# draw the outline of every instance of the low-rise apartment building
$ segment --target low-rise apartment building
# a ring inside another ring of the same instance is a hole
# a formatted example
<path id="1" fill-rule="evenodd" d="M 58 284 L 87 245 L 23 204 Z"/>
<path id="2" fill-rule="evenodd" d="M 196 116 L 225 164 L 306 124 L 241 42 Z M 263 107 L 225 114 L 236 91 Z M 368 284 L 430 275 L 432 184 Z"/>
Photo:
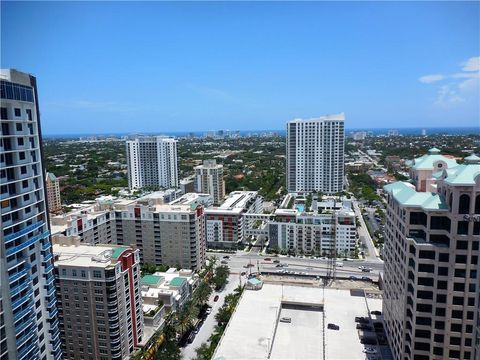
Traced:
<path id="1" fill-rule="evenodd" d="M 209 208 L 205 209 L 206 223 L 206 237 L 208 246 L 214 248 L 236 248 L 244 242 L 244 230 L 252 226 L 255 220 L 246 218 L 245 215 L 250 214 L 262 213 L 263 209 L 263 198 L 255 191 L 235 191 L 230 194 L 221 206 Z"/>
<path id="2" fill-rule="evenodd" d="M 351 208 L 342 208 L 338 210 L 332 210 L 327 213 L 310 213 L 300 212 L 296 209 L 277 209 L 268 224 L 269 247 L 282 250 L 299 251 L 307 253 L 326 255 L 349 256 L 353 255 L 357 244 L 357 236 L 355 215 Z"/>

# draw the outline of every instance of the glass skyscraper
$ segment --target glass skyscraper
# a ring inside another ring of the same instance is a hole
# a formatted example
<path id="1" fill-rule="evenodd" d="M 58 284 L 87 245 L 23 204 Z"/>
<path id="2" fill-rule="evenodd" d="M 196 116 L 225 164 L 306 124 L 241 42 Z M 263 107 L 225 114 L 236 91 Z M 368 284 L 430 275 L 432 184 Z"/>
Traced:
<path id="1" fill-rule="evenodd" d="M 60 359 L 61 353 L 54 280 L 52 250 L 50 237 L 41 149 L 41 135 L 36 80 L 33 76 L 14 70 L 1 70 L 0 75 L 1 104 L 0 175 L 1 230 L 0 237 L 0 360 L 35 359 Z"/>

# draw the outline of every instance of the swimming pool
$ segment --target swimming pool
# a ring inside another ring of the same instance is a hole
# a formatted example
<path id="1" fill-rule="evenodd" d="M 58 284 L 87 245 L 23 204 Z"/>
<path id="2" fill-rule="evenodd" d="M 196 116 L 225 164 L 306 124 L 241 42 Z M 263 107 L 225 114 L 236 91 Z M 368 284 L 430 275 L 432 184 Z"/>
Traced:
<path id="1" fill-rule="evenodd" d="M 300 212 L 304 212 L 305 210 L 305 205 L 303 204 L 296 204 L 296 209 Z"/>

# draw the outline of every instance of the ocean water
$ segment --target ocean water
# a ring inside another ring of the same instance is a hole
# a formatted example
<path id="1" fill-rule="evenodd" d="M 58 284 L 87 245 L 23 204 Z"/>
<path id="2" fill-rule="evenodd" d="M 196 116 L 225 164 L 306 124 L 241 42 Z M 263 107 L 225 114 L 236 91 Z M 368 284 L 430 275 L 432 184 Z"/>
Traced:
<path id="1" fill-rule="evenodd" d="M 480 126 L 476 127 L 449 127 L 427 128 L 346 128 L 345 132 L 347 136 L 352 132 L 359 131 L 363 131 L 370 132 L 374 135 L 386 135 L 391 130 L 397 130 L 399 135 L 422 135 L 422 130 L 426 130 L 426 135 L 444 134 L 455 135 L 466 135 L 473 134 L 480 135 Z M 76 139 L 82 137 L 89 137 L 93 136 L 104 137 L 117 137 L 135 135 L 134 133 L 111 133 L 105 134 L 86 133 L 82 134 L 44 134 L 43 139 Z M 203 137 L 206 133 L 211 131 L 185 131 L 181 132 L 142 133 L 142 135 L 164 135 L 178 137 Z M 280 136 L 285 136 L 286 132 L 283 128 L 282 130 L 242 130 L 238 131 L 239 135 L 243 137 L 244 136 L 261 135 L 271 133 L 275 133 Z"/>

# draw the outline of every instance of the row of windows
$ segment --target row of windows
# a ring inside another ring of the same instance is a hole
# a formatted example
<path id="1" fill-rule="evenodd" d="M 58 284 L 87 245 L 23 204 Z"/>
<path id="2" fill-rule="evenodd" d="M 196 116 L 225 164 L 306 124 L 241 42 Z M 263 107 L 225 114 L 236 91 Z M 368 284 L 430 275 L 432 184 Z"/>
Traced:
<path id="1" fill-rule="evenodd" d="M 0 98 L 32 102 L 34 101 L 33 93 L 33 89 L 31 87 L 2 80 L 0 83 Z"/>

